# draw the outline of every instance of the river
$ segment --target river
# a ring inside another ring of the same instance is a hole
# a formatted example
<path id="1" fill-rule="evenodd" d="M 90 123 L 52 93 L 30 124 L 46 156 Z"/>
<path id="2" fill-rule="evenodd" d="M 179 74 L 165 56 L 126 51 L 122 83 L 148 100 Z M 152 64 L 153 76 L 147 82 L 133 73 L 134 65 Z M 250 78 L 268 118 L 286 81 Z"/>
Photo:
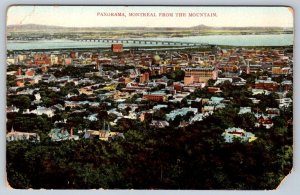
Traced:
<path id="1" fill-rule="evenodd" d="M 219 35 L 197 36 L 182 37 L 164 38 L 146 38 L 147 40 L 168 41 L 184 42 L 197 43 L 205 43 L 219 45 L 244 46 L 282 46 L 293 45 L 294 39 L 294 34 L 271 34 L 269 35 Z M 105 48 L 110 47 L 112 43 L 94 42 L 84 42 L 68 40 L 61 39 L 57 40 L 51 40 L 25 41 L 7 41 L 7 50 L 21 50 L 44 49 L 52 49 L 75 48 Z M 139 44 L 130 42 L 132 43 L 123 43 L 125 47 L 149 47 L 154 46 L 149 44 Z M 143 40 L 143 37 L 138 39 Z M 156 46 L 161 46 L 160 44 Z"/>

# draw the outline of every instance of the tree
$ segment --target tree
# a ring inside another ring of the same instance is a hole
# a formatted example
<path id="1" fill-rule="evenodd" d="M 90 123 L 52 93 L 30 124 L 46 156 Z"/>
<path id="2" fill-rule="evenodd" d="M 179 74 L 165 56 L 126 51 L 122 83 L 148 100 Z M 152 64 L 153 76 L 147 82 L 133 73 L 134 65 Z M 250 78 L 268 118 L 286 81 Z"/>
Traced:
<path id="1" fill-rule="evenodd" d="M 215 82 L 215 80 L 211 79 L 210 78 L 207 82 L 208 87 L 209 86 L 213 86 Z"/>
<path id="2" fill-rule="evenodd" d="M 255 127 L 256 119 L 253 113 L 243 113 L 245 114 L 241 114 L 236 117 L 235 122 L 235 126 L 238 127 L 239 127 L 246 130 L 247 131 L 248 131 L 254 128 Z"/>
<path id="3" fill-rule="evenodd" d="M 293 91 L 289 91 L 286 95 L 286 98 L 289 98 L 293 99 Z"/>
<path id="4" fill-rule="evenodd" d="M 27 95 L 19 95 L 11 98 L 9 96 L 8 101 L 8 103 L 6 104 L 11 105 L 15 105 L 18 109 L 19 107 L 21 111 L 26 109 L 30 109 L 29 108 L 31 104 L 32 99 L 30 98 L 33 98 Z"/>
<path id="5" fill-rule="evenodd" d="M 16 86 L 16 80 L 15 82 L 16 76 L 14 75 L 7 75 L 6 84 L 7 88 L 11 87 Z"/>

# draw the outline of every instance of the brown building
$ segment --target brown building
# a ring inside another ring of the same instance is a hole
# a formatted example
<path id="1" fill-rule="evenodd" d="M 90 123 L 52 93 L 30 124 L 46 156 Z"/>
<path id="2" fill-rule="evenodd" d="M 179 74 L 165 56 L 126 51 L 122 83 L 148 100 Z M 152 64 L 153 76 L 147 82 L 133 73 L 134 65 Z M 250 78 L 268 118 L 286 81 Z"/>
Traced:
<path id="1" fill-rule="evenodd" d="M 283 75 L 290 74 L 291 73 L 291 69 L 288 67 L 272 67 L 272 74 L 275 75 Z"/>
<path id="2" fill-rule="evenodd" d="M 255 83 L 255 89 L 262 89 L 270 91 L 277 91 L 278 87 L 279 87 L 278 83 L 270 80 L 256 80 Z"/>
<path id="3" fill-rule="evenodd" d="M 22 75 L 22 69 L 19 67 L 16 73 L 17 77 L 18 76 Z"/>
<path id="4" fill-rule="evenodd" d="M 149 81 L 149 74 L 150 73 L 146 72 L 142 74 L 141 74 L 139 78 L 139 83 L 144 83 Z"/>
<path id="5" fill-rule="evenodd" d="M 91 58 L 93 59 L 91 60 L 97 62 L 98 60 L 99 54 L 92 54 Z"/>
<path id="6" fill-rule="evenodd" d="M 209 93 L 214 93 L 221 92 L 221 89 L 218 87 L 208 87 L 208 89 L 207 89 Z"/>
<path id="7" fill-rule="evenodd" d="M 130 78 L 126 77 L 120 77 L 118 81 L 120 83 L 128 84 L 128 83 L 132 81 Z"/>
<path id="8" fill-rule="evenodd" d="M 185 86 L 181 83 L 173 83 L 174 89 L 176 91 L 183 91 L 184 87 Z"/>
<path id="9" fill-rule="evenodd" d="M 145 94 L 144 93 L 143 98 L 150 101 L 159 102 L 163 102 L 167 100 L 167 97 L 165 93 L 161 92 L 154 92 L 150 94 Z"/>
<path id="10" fill-rule="evenodd" d="M 35 54 L 34 57 L 34 61 L 35 65 L 37 65 L 50 64 L 51 62 L 51 61 L 48 55 L 44 54 Z"/>
<path id="11" fill-rule="evenodd" d="M 282 74 L 281 69 L 281 67 L 272 67 L 272 74 L 274 75 L 278 75 Z"/>
<path id="12" fill-rule="evenodd" d="M 65 58 L 64 61 L 64 65 L 71 65 L 73 61 L 72 58 Z"/>
<path id="13" fill-rule="evenodd" d="M 218 75 L 217 70 L 216 71 L 214 67 L 198 67 L 194 68 L 186 68 L 185 71 L 185 75 L 186 77 L 193 76 L 193 83 L 197 83 L 202 82 L 206 83 L 209 79 L 217 79 Z"/>
<path id="14" fill-rule="evenodd" d="M 26 82 L 22 79 L 17 79 L 16 82 L 16 86 L 20 87 L 24 87 L 25 83 Z"/>
<path id="15" fill-rule="evenodd" d="M 147 95 L 143 95 L 143 98 L 150 101 L 158 102 L 162 102 L 166 100 L 166 99 L 164 95 L 150 94 L 145 94 Z"/>
<path id="16" fill-rule="evenodd" d="M 30 69 L 28 69 L 25 73 L 26 76 L 31 77 L 35 75 L 35 71 Z"/>
<path id="17" fill-rule="evenodd" d="M 193 84 L 194 80 L 194 79 L 193 75 L 189 75 L 191 76 L 185 76 L 184 79 L 184 85 L 188 85 Z"/>
<path id="18" fill-rule="evenodd" d="M 112 44 L 111 47 L 112 52 L 118 53 L 123 51 L 123 44 Z"/>

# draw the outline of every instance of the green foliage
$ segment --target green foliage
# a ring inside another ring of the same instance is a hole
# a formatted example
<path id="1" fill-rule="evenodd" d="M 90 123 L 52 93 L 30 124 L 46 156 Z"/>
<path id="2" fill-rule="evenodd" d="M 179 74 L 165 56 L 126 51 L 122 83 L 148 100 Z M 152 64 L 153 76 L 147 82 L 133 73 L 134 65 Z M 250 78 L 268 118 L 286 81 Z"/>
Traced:
<path id="1" fill-rule="evenodd" d="M 257 95 L 256 94 L 256 98 L 260 100 L 261 100 L 258 104 L 258 108 L 263 111 L 268 107 L 270 108 L 274 108 L 278 107 L 278 104 L 276 100 L 277 99 L 279 98 L 277 94 L 273 93 L 272 93 L 268 95 L 261 94 Z"/>
<path id="2" fill-rule="evenodd" d="M 16 96 L 8 96 L 7 100 L 7 104 L 8 106 L 13 105 L 17 107 L 21 110 L 29 109 L 31 104 L 31 101 L 34 99 L 33 96 L 27 95 L 20 95 Z"/>
<path id="3" fill-rule="evenodd" d="M 176 70 L 174 71 L 173 71 L 169 73 L 165 76 L 168 76 L 166 77 L 175 81 L 182 81 L 184 79 L 185 73 L 184 71 L 180 70 Z"/>
<path id="4" fill-rule="evenodd" d="M 55 77 L 59 77 L 68 76 L 72 77 L 83 78 L 85 73 L 87 73 L 95 71 L 94 68 L 94 66 L 75 67 L 71 66 L 65 66 L 63 69 L 59 70 L 57 70 L 54 74 Z"/>
<path id="5" fill-rule="evenodd" d="M 14 75 L 7 75 L 6 80 L 7 84 L 6 82 L 7 88 L 16 86 L 16 80 L 15 82 L 16 76 Z"/>
<path id="6" fill-rule="evenodd" d="M 233 143 L 225 143 L 222 134 L 225 128 L 235 126 L 239 122 L 242 127 L 246 128 L 254 122 L 253 115 L 249 114 L 237 115 L 238 109 L 229 105 L 225 109 L 217 111 L 203 121 L 195 123 L 184 128 L 177 128 L 171 123 L 169 128 L 157 130 L 155 129 L 149 130 L 134 120 L 119 120 L 117 127 L 119 131 L 124 131 L 125 139 L 120 138 L 110 142 L 105 142 L 98 140 L 88 140 L 82 139 L 78 141 L 50 142 L 46 140 L 39 143 L 23 142 L 7 142 L 7 159 L 8 181 L 13 188 L 22 188 L 87 189 L 95 188 L 116 189 L 215 189 L 275 189 L 282 178 L 290 172 L 292 165 L 292 157 L 293 153 L 291 127 L 279 118 L 274 118 L 277 127 L 268 131 L 264 129 L 251 129 L 259 137 L 257 141 L 246 143 L 237 141 Z M 74 122 L 82 123 L 74 114 Z M 41 126 L 44 119 L 38 119 Z"/>

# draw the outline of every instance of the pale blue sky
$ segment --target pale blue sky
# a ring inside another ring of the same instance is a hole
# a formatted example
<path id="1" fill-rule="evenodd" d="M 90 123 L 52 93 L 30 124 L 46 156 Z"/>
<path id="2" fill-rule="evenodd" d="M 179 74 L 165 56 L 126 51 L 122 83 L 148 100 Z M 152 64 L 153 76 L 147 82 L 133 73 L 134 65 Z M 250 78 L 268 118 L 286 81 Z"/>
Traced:
<path id="1" fill-rule="evenodd" d="M 210 26 L 268 26 L 293 27 L 293 12 L 291 8 L 285 7 L 215 7 L 197 7 L 193 6 L 189 7 L 178 7 L 151 6 L 147 7 L 133 6 L 13 6 L 8 9 L 7 16 L 7 24 L 37 24 L 52 25 L 74 27 L 89 27 L 122 26 L 136 26 L 159 27 L 188 27 L 202 24 Z M 142 13 L 140 12 L 159 13 L 174 13 L 178 12 L 193 13 L 216 13 L 218 17 L 183 17 L 185 18 L 169 17 L 165 18 L 161 17 L 128 17 L 129 13 Z M 124 12 L 127 16 L 127 17 L 110 17 L 97 16 L 97 12 Z"/>

